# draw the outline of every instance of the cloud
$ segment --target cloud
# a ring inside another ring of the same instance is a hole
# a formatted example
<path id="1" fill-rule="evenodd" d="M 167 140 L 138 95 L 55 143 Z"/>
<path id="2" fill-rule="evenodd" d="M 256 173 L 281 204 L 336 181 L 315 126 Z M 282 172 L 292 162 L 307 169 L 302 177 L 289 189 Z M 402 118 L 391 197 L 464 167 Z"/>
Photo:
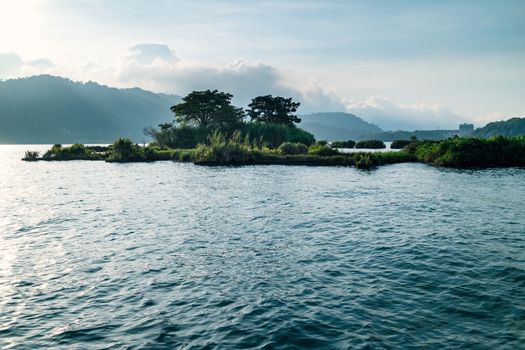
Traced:
<path id="1" fill-rule="evenodd" d="M 49 69 L 55 67 L 55 65 L 51 60 L 44 58 L 40 58 L 35 60 L 27 61 L 26 64 L 29 68 L 30 67 L 41 70 Z"/>
<path id="2" fill-rule="evenodd" d="M 23 76 L 28 76 L 36 74 L 48 73 L 55 66 L 51 60 L 45 58 L 41 58 L 33 60 L 25 61 L 16 53 L 0 53 L 0 79 L 15 78 Z"/>
<path id="3" fill-rule="evenodd" d="M 241 106 L 247 105 L 253 97 L 268 94 L 292 97 L 302 103 L 300 113 L 331 110 L 344 110 L 345 106 L 335 94 L 325 91 L 319 84 L 311 83 L 302 89 L 297 89 L 286 85 L 282 75 L 278 69 L 270 65 L 259 62 L 248 63 L 241 59 L 222 66 L 201 64 L 180 60 L 168 46 L 159 44 L 140 44 L 132 47 L 119 63 L 116 72 L 116 80 L 129 86 L 139 86 L 156 91 L 161 91 L 180 94 L 184 95 L 194 90 L 216 89 L 231 93 L 235 96 L 233 102 Z"/>
<path id="4" fill-rule="evenodd" d="M 10 77 L 46 73 L 54 73 L 74 79 L 84 81 L 92 80 L 112 86 L 125 87 L 139 87 L 153 91 L 184 95 L 194 90 L 216 89 L 234 94 L 234 104 L 245 107 L 253 97 L 268 94 L 290 97 L 301 103 L 299 114 L 315 112 L 342 111 L 353 113 L 368 121 L 376 124 L 386 130 L 407 129 L 456 128 L 459 123 L 465 120 L 443 105 L 436 103 L 397 104 L 382 96 L 372 96 L 363 100 L 342 99 L 333 91 L 328 90 L 314 79 L 305 82 L 303 86 L 293 87 L 286 84 L 286 78 L 278 68 L 261 62 L 247 62 L 241 59 L 224 65 L 203 64 L 184 60 L 178 57 L 173 49 L 163 44 L 144 43 L 132 46 L 112 63 L 97 61 L 89 61 L 77 66 L 57 67 L 51 60 L 42 58 L 34 60 L 24 61 L 16 54 L 0 54 L 0 77 Z"/>
<path id="5" fill-rule="evenodd" d="M 447 128 L 456 129 L 459 123 L 465 121 L 464 119 L 446 107 L 438 103 L 432 104 L 423 102 L 409 105 L 401 104 L 395 104 L 387 98 L 380 96 L 372 96 L 363 101 L 347 100 L 347 111 L 355 114 L 370 122 L 375 123 L 385 130 L 393 130 L 402 129 L 407 130 L 439 128 Z"/>
<path id="6" fill-rule="evenodd" d="M 174 63 L 180 60 L 175 54 L 175 52 L 169 48 L 169 46 L 163 44 L 147 43 L 135 45 L 129 48 L 128 53 L 128 59 L 133 60 L 141 64 L 149 65 L 155 63 L 153 62 L 160 61 L 166 63 Z"/>
<path id="7" fill-rule="evenodd" d="M 20 70 L 23 65 L 23 62 L 19 55 L 15 53 L 0 53 L 0 78 L 8 78 L 12 76 L 16 76 L 19 74 Z"/>
<path id="8" fill-rule="evenodd" d="M 476 124 L 481 126 L 485 125 L 490 122 L 506 120 L 511 118 L 511 116 L 505 114 L 500 112 L 491 112 L 493 113 L 489 113 L 481 115 L 474 116 L 472 119 Z M 521 114 L 525 116 L 525 113 Z"/>

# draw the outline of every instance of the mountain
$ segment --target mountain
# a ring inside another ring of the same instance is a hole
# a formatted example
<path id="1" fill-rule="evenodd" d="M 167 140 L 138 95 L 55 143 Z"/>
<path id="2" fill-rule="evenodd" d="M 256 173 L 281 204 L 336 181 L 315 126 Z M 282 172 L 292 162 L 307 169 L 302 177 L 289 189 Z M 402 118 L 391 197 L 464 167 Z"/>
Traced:
<path id="1" fill-rule="evenodd" d="M 479 137 L 488 137 L 500 135 L 505 136 L 516 136 L 525 135 L 525 118 L 520 118 L 516 117 L 503 121 L 492 122 L 481 128 L 475 130 L 472 136 Z"/>
<path id="2" fill-rule="evenodd" d="M 398 140 L 410 140 L 413 136 L 420 140 L 441 140 L 452 137 L 460 132 L 457 130 L 420 130 L 410 131 L 398 130 L 396 131 L 385 131 L 380 133 L 374 134 L 369 136 L 370 139 L 377 139 L 382 141 L 387 142 Z"/>
<path id="3" fill-rule="evenodd" d="M 326 140 L 330 141 L 341 140 L 357 140 L 365 138 L 369 135 L 378 133 L 382 131 L 378 126 L 367 122 L 352 114 L 341 112 L 331 112 L 329 113 L 316 113 L 305 115 L 301 115 L 302 122 L 298 124 L 299 127 L 311 133 L 319 140 Z"/>
<path id="4" fill-rule="evenodd" d="M 145 137 L 142 133 L 143 127 L 152 126 L 174 119 L 168 108 L 182 99 L 178 96 L 154 93 L 137 88 L 127 89 L 112 88 L 91 82 L 85 83 L 76 82 L 63 78 L 45 75 L 0 81 L 0 143 L 109 143 L 121 136 L 129 137 L 140 143 Z"/>

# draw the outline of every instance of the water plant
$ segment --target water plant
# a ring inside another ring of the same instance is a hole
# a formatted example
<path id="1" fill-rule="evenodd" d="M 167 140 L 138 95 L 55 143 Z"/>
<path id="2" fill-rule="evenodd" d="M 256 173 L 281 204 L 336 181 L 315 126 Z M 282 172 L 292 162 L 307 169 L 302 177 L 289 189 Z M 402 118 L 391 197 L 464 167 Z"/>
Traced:
<path id="1" fill-rule="evenodd" d="M 30 161 L 35 160 L 39 157 L 40 153 L 37 151 L 26 150 L 25 153 L 24 160 Z"/>

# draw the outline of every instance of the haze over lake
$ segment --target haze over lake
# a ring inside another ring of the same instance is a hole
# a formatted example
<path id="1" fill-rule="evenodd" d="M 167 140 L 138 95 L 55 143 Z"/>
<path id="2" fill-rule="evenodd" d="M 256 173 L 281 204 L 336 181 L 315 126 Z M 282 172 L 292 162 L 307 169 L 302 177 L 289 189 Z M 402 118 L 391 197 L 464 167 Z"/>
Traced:
<path id="1" fill-rule="evenodd" d="M 453 170 L 412 163 L 384 166 L 370 172 L 347 167 L 261 166 L 229 167 L 206 167 L 170 162 L 119 164 L 81 161 L 28 163 L 19 161 L 27 148 L 45 150 L 50 146 L 0 146 L 0 349 L 47 348 L 289 348 L 397 348 L 402 349 L 481 348 L 519 349 L 525 345 L 525 218 L 523 206 L 525 195 L 525 168 L 473 170 Z"/>

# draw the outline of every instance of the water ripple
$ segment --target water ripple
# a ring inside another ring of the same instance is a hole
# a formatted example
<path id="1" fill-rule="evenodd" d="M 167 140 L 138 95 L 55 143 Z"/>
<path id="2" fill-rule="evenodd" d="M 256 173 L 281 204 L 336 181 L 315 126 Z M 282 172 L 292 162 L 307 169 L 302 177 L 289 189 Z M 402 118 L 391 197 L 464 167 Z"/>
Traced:
<path id="1" fill-rule="evenodd" d="M 226 348 L 269 349 L 376 349 L 450 349 L 525 349 L 525 169 L 453 170 L 417 164 L 402 164 L 365 172 L 350 168 L 265 166 L 210 168 L 167 162 L 122 165 L 91 162 L 26 163 L 18 161 L 26 146 L 0 146 L 0 343 L 0 349 L 46 348 L 175 349 Z"/>

